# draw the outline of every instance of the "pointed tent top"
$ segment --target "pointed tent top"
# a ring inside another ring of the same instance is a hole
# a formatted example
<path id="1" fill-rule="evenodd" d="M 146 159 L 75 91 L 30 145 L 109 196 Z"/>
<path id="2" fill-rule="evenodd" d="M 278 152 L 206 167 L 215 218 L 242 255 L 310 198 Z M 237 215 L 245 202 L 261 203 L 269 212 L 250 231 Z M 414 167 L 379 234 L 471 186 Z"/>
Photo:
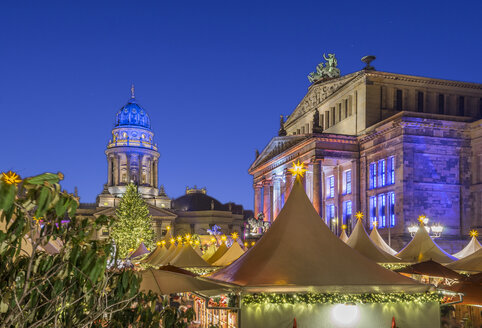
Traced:
<path id="1" fill-rule="evenodd" d="M 225 266 L 230 264 L 240 257 L 240 256 L 244 254 L 245 252 L 241 247 L 237 241 L 234 241 L 230 248 L 226 251 L 224 255 L 212 264 L 214 266 Z"/>
<path id="2" fill-rule="evenodd" d="M 212 266 L 200 257 L 197 252 L 193 248 L 189 243 L 186 243 L 181 250 L 178 255 L 173 258 L 170 262 L 170 264 L 179 267 L 183 268 L 190 267 L 207 267 Z"/>
<path id="3" fill-rule="evenodd" d="M 157 245 L 157 246 L 153 252 L 152 252 L 145 258 L 140 261 L 142 263 L 150 264 L 151 265 L 156 265 L 157 261 L 167 252 L 167 249 L 162 245 Z"/>
<path id="4" fill-rule="evenodd" d="M 398 257 L 404 262 L 419 262 L 426 261 L 431 259 L 432 260 L 443 264 L 453 262 L 457 259 L 444 251 L 432 240 L 424 226 L 423 220 L 421 222 L 419 228 L 412 240 L 398 253 L 395 255 Z"/>
<path id="5" fill-rule="evenodd" d="M 346 235 L 346 231 L 347 230 L 343 229 L 342 233 L 341 233 L 339 238 L 344 242 L 346 243 L 349 238 L 347 234 Z"/>
<path id="6" fill-rule="evenodd" d="M 369 236 L 370 238 L 374 243 L 376 245 L 381 249 L 391 255 L 396 255 L 397 252 L 390 247 L 384 240 L 379 233 L 375 224 Z"/>
<path id="7" fill-rule="evenodd" d="M 319 216 L 306 195 L 300 179 L 296 179 L 288 200 L 275 221 L 261 239 L 248 251 L 230 265 L 211 274 L 210 278 L 241 285 L 246 292 L 284 292 L 307 291 L 341 292 L 346 293 L 361 292 L 393 292 L 397 291 L 412 292 L 420 292 L 429 290 L 430 286 L 424 285 L 386 269 L 360 254 L 351 248 L 334 235 Z"/>
<path id="8" fill-rule="evenodd" d="M 377 246 L 375 244 L 369 237 L 365 229 L 361 220 L 358 221 L 352 233 L 348 239 L 346 243 L 351 247 L 370 259 L 379 263 L 389 263 L 400 262 L 400 260 L 384 251 Z"/>
<path id="9" fill-rule="evenodd" d="M 141 242 L 137 249 L 129 255 L 130 260 L 131 259 L 134 259 L 141 256 L 146 254 L 150 252 L 149 251 L 143 242 Z"/>
<path id="10" fill-rule="evenodd" d="M 466 257 L 472 254 L 477 251 L 477 250 L 482 249 L 482 245 L 480 244 L 476 238 L 476 236 L 472 236 L 472 237 L 469 243 L 462 250 L 455 254 L 453 254 L 453 256 L 459 259 L 465 258 Z"/>

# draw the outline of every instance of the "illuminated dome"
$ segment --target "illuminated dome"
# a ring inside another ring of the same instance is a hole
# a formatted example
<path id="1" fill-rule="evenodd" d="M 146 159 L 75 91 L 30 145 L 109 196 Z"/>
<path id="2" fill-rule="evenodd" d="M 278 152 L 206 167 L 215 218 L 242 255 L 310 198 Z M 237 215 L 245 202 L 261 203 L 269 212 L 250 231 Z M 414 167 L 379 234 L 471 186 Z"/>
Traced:
<path id="1" fill-rule="evenodd" d="M 120 109 L 116 116 L 115 125 L 116 127 L 125 126 L 129 126 L 142 127 L 150 130 L 151 126 L 150 125 L 150 120 L 148 115 L 144 109 L 137 104 L 135 99 L 133 95 L 132 97 L 124 107 Z"/>

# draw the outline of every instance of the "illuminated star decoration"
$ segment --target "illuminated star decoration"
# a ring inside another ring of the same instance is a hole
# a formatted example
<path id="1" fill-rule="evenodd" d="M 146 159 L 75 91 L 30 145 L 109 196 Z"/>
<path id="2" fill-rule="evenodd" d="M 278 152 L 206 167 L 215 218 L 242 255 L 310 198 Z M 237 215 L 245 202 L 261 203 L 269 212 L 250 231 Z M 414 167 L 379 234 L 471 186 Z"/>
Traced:
<path id="1" fill-rule="evenodd" d="M 470 237 L 476 237 L 474 238 L 478 237 L 478 231 L 474 229 L 469 232 Z"/>
<path id="2" fill-rule="evenodd" d="M 359 211 L 355 214 L 355 216 L 358 220 L 362 220 L 363 218 L 363 213 Z"/>
<path id="3" fill-rule="evenodd" d="M 170 241 L 171 244 L 174 244 L 175 243 L 175 239 L 173 238 L 171 238 Z"/>
<path id="4" fill-rule="evenodd" d="M 224 235 L 223 236 L 222 234 L 221 239 L 224 243 L 227 239 L 228 238 Z"/>
<path id="5" fill-rule="evenodd" d="M 12 184 L 16 186 L 16 185 L 22 181 L 20 178 L 21 177 L 14 172 L 10 171 L 6 173 L 3 172 L 2 175 L 2 180 L 6 183 L 12 185 Z"/>
<path id="6" fill-rule="evenodd" d="M 293 174 L 291 175 L 303 177 L 304 173 L 304 172 L 308 171 L 304 168 L 304 163 L 302 163 L 298 160 L 295 164 L 294 162 L 292 168 L 287 169 Z"/>
<path id="7" fill-rule="evenodd" d="M 426 223 L 424 222 L 426 218 L 426 217 L 425 215 L 421 215 L 418 217 L 418 221 L 422 224 Z"/>
<path id="8" fill-rule="evenodd" d="M 375 227 L 376 228 L 378 224 L 378 222 L 377 221 L 373 221 L 373 227 Z"/>
<path id="9" fill-rule="evenodd" d="M 190 234 L 186 234 L 185 237 L 185 239 L 188 243 L 190 241 L 191 237 L 191 235 Z"/>
<path id="10" fill-rule="evenodd" d="M 157 246 L 161 246 L 161 242 L 159 240 L 156 244 Z"/>
<path id="11" fill-rule="evenodd" d="M 237 232 L 233 232 L 231 235 L 231 238 L 234 240 L 236 240 L 239 236 Z"/>
<path id="12" fill-rule="evenodd" d="M 347 225 L 345 224 L 344 224 L 341 226 L 342 230 L 346 230 L 347 229 Z"/>
<path id="13" fill-rule="evenodd" d="M 161 245 L 164 246 L 165 246 L 166 242 L 164 239 L 162 242 L 161 240 Z"/>

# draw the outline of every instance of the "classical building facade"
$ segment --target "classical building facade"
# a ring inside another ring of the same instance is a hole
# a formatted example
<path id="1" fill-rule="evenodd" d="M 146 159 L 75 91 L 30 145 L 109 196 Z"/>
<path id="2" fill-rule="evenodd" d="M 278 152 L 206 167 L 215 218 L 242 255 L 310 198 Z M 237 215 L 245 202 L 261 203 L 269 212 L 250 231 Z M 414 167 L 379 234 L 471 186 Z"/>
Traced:
<path id="1" fill-rule="evenodd" d="M 97 217 L 101 215 L 115 216 L 116 207 L 119 203 L 128 183 L 133 183 L 137 185 L 139 194 L 143 197 L 148 205 L 154 229 L 159 239 L 165 235 L 168 226 L 172 227 L 175 234 L 183 234 L 187 233 L 205 235 L 214 225 L 218 225 L 223 233 L 227 234 L 237 231 L 240 235 L 244 226 L 245 217 L 252 215 L 251 211 L 244 211 L 243 207 L 234 203 L 222 204 L 217 200 L 206 194 L 206 189 L 186 188 L 186 195 L 173 200 L 168 197 L 163 186 L 159 186 L 158 164 L 160 156 L 151 127 L 149 115 L 137 102 L 134 93 L 134 87 L 132 86 L 130 100 L 116 114 L 115 123 L 111 133 L 112 137 L 109 141 L 105 151 L 107 162 L 107 182 L 104 186 L 103 191 L 98 195 L 95 203 L 81 203 L 77 215 Z M 105 229 L 98 237 L 107 236 L 109 232 Z"/>
<path id="2" fill-rule="evenodd" d="M 381 234 L 388 238 L 395 248 L 402 246 L 410 237 L 407 229 L 421 214 L 444 226 L 443 236 L 437 240 L 449 250 L 457 248 L 470 229 L 482 229 L 482 85 L 478 84 L 380 72 L 368 65 L 364 70 L 343 76 L 313 79 L 307 93 L 285 122 L 282 116 L 279 132 L 258 156 L 248 170 L 253 176 L 255 196 L 254 213 L 263 213 L 266 221 L 274 221 L 289 194 L 293 179 L 288 170 L 295 161 L 304 162 L 308 169 L 303 181 L 307 194 L 320 215 L 335 233 L 339 233 L 343 224 L 347 224 L 349 230 L 355 225 L 354 214 L 358 211 L 364 212 L 366 228 L 371 228 L 376 220 Z M 328 69 L 331 63 L 327 62 L 323 70 Z"/>

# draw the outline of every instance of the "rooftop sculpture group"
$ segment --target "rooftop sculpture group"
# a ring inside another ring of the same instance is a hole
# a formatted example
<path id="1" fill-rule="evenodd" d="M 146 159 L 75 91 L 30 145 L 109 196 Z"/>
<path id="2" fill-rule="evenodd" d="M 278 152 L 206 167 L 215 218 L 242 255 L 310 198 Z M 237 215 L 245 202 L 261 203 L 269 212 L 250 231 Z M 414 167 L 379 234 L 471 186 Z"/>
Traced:
<path id="1" fill-rule="evenodd" d="M 328 54 L 328 59 L 324 53 L 323 57 L 327 62 L 318 64 L 316 68 L 316 72 L 311 72 L 308 76 L 308 80 L 312 83 L 316 82 L 320 80 L 331 78 L 335 78 L 340 76 L 340 70 L 337 66 L 337 59 L 335 58 L 335 54 Z"/>

